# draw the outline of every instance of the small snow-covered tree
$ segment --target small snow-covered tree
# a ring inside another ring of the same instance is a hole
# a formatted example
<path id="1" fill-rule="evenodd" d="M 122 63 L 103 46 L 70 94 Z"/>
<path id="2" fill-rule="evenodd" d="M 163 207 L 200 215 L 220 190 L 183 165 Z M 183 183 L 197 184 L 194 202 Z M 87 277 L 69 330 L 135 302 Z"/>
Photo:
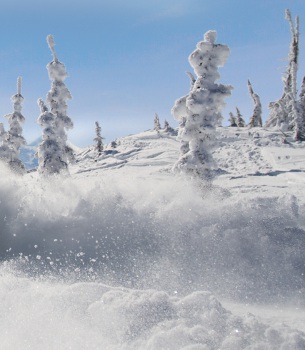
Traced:
<path id="1" fill-rule="evenodd" d="M 297 100 L 297 72 L 298 66 L 299 44 L 299 19 L 297 16 L 294 24 L 290 12 L 287 8 L 285 12 L 285 17 L 289 23 L 290 26 L 291 38 L 288 60 L 288 64 L 285 76 L 282 78 L 284 85 L 283 93 L 280 99 L 269 104 L 269 117 L 265 125 L 267 127 L 279 127 L 282 131 L 295 130 L 295 139 L 301 137 L 302 131 L 301 118 L 299 114 L 299 110 Z"/>
<path id="2" fill-rule="evenodd" d="M 230 116 L 229 120 L 230 124 L 230 127 L 237 127 L 236 118 L 231 111 L 230 113 L 229 111 L 229 116 Z"/>
<path id="3" fill-rule="evenodd" d="M 268 128 L 272 127 L 272 128 L 276 127 L 283 131 L 284 132 L 288 130 L 289 125 L 288 116 L 285 112 L 285 109 L 283 101 L 279 100 L 278 101 L 272 102 L 269 103 L 269 117 L 264 126 Z"/>
<path id="4" fill-rule="evenodd" d="M 197 44 L 197 48 L 189 57 L 189 61 L 194 70 L 197 77 L 194 83 L 191 78 L 191 90 L 189 94 L 177 100 L 172 110 L 172 114 L 180 123 L 178 136 L 182 143 L 183 147 L 178 162 L 174 165 L 174 170 L 183 172 L 192 176 L 197 176 L 206 180 L 211 179 L 213 166 L 214 162 L 211 155 L 211 150 L 215 144 L 216 138 L 216 126 L 220 125 L 222 118 L 221 111 L 224 106 L 224 98 L 230 95 L 233 87 L 215 83 L 220 77 L 218 72 L 218 68 L 224 65 L 229 55 L 229 49 L 226 45 L 216 44 L 216 31 L 207 31 L 204 36 L 204 40 Z"/>
<path id="5" fill-rule="evenodd" d="M 161 128 L 159 117 L 157 113 L 155 113 L 154 124 L 154 129 L 155 131 L 159 131 Z"/>
<path id="6" fill-rule="evenodd" d="M 101 154 L 104 148 L 103 145 L 103 139 L 104 139 L 101 135 L 101 128 L 98 122 L 97 121 L 95 122 L 96 128 L 96 138 L 95 136 L 94 140 L 96 143 L 95 147 L 95 151 L 97 151 L 98 155 L 102 155 Z"/>
<path id="7" fill-rule="evenodd" d="M 67 101 L 72 98 L 70 92 L 65 85 L 64 82 L 68 75 L 64 64 L 59 61 L 56 55 L 55 48 L 54 49 L 55 43 L 52 35 L 48 35 L 47 40 L 48 44 L 53 56 L 53 60 L 47 65 L 47 68 L 51 82 L 51 89 L 47 95 L 47 101 L 50 107 L 50 111 L 54 116 L 54 120 L 50 126 L 56 140 L 56 144 L 59 149 L 54 155 L 55 159 L 47 162 L 52 163 L 52 167 L 47 167 L 44 172 L 45 174 L 48 170 L 50 174 L 55 173 L 68 172 L 68 163 L 74 160 L 73 150 L 71 148 L 67 143 L 67 139 L 66 130 L 73 128 L 73 122 L 67 114 Z M 43 159 L 40 160 L 44 163 Z"/>
<path id="8" fill-rule="evenodd" d="M 117 147 L 117 143 L 114 139 L 114 141 L 112 141 L 110 145 L 112 149 L 113 148 L 116 148 Z"/>
<path id="9" fill-rule="evenodd" d="M 242 117 L 242 116 L 238 107 L 236 107 L 237 116 L 236 117 L 236 123 L 238 127 L 243 127 L 245 126 L 245 122 L 243 118 Z"/>
<path id="10" fill-rule="evenodd" d="M 24 123 L 25 119 L 21 112 L 22 110 L 22 104 L 24 100 L 23 96 L 21 94 L 21 89 L 22 81 L 21 77 L 18 77 L 17 82 L 17 94 L 13 95 L 11 98 L 13 105 L 14 110 L 13 113 L 6 115 L 9 125 L 9 129 L 6 134 L 2 125 L 0 133 L 3 141 L 0 151 L 1 158 L 5 160 L 9 164 L 10 168 L 19 173 L 24 173 L 25 171 L 24 166 L 19 158 L 20 150 L 22 146 L 26 145 L 26 141 L 22 135 L 22 124 Z"/>
<path id="11" fill-rule="evenodd" d="M 254 102 L 254 108 L 252 117 L 250 118 L 249 125 L 251 127 L 261 127 L 262 125 L 262 109 L 260 100 L 259 96 L 255 93 L 254 92 L 250 81 L 248 79 L 248 86 L 249 92 Z"/>
<path id="12" fill-rule="evenodd" d="M 168 133 L 173 134 L 175 134 L 175 130 L 170 126 L 168 121 L 166 119 L 164 122 L 164 126 L 163 130 Z"/>

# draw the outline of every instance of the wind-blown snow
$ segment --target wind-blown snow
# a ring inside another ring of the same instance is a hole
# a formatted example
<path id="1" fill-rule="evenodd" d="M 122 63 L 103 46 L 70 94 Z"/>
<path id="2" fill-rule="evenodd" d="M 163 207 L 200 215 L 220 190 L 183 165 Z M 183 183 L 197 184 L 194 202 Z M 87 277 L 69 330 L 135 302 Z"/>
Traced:
<path id="1" fill-rule="evenodd" d="M 80 153 L 76 164 L 70 168 L 71 177 L 50 180 L 40 179 L 34 171 L 23 177 L 15 177 L 2 165 L 0 183 L 0 258 L 0 335 L 2 349 L 224 349 L 305 349 L 305 321 L 291 317 L 286 325 L 281 323 L 280 312 L 277 322 L 260 311 L 260 316 L 241 312 L 243 306 L 267 305 L 300 310 L 298 315 L 303 314 L 305 278 L 304 253 L 305 246 L 304 197 L 303 192 L 305 164 L 302 160 L 302 144 L 282 144 L 282 135 L 257 129 L 255 135 L 252 130 L 218 128 L 220 147 L 213 153 L 221 169 L 211 192 L 172 174 L 170 170 L 179 152 L 179 145 L 174 137 L 161 131 L 151 131 L 117 140 L 118 148 L 106 148 L 98 159 L 93 147 Z"/>

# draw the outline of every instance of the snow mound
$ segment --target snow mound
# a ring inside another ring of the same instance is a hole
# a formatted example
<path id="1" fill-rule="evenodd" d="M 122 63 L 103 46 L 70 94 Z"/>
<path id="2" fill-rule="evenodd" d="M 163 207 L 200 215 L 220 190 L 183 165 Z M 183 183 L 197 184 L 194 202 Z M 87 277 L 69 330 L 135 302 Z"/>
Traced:
<path id="1" fill-rule="evenodd" d="M 92 170 L 120 168 L 124 166 L 131 167 L 150 167 L 158 171 L 161 169 L 168 171 L 172 168 L 174 160 L 178 155 L 178 143 L 176 140 L 176 136 L 162 130 L 157 131 L 151 130 L 139 134 L 128 136 L 120 139 L 116 141 L 117 145 L 115 148 L 108 146 L 99 157 L 93 147 L 90 147 L 77 154 L 77 167 L 72 168 L 72 173 L 78 173 L 87 172 Z"/>
<path id="2" fill-rule="evenodd" d="M 1 348 L 5 350 L 24 348 L 38 349 L 42 347 L 46 349 L 92 349 L 96 348 L 125 350 L 148 349 L 152 350 L 167 349 L 227 349 L 237 350 L 246 349 L 303 349 L 305 345 L 305 334 L 281 324 L 270 326 L 265 324 L 251 313 L 242 317 L 234 315 L 223 307 L 211 293 L 198 291 L 184 297 L 178 297 L 161 291 L 151 290 L 137 290 L 110 287 L 100 283 L 76 283 L 68 285 L 56 282 L 40 281 L 17 277 L 1 268 L 0 293 L 1 302 L 0 311 L 5 317 L 0 319 Z"/>

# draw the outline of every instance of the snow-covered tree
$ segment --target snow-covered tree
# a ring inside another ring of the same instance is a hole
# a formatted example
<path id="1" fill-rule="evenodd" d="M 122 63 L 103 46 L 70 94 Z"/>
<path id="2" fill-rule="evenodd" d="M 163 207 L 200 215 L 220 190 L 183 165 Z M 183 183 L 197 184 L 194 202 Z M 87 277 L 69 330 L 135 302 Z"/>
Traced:
<path id="1" fill-rule="evenodd" d="M 94 140 L 96 143 L 95 147 L 95 151 L 97 151 L 98 155 L 102 155 L 101 154 L 104 148 L 103 145 L 103 139 L 104 139 L 101 135 L 101 128 L 98 122 L 97 121 L 95 122 L 96 128 L 96 138 L 95 136 Z"/>
<path id="2" fill-rule="evenodd" d="M 273 128 L 275 127 L 279 129 L 284 132 L 288 130 L 289 128 L 289 114 L 287 114 L 287 112 L 284 101 L 280 99 L 278 101 L 272 102 L 269 103 L 269 117 L 266 123 L 265 122 L 265 127 L 269 128 Z"/>
<path id="3" fill-rule="evenodd" d="M 2 144 L 0 148 L 0 157 L 8 163 L 10 167 L 15 171 L 19 173 L 24 173 L 25 169 L 19 157 L 20 153 L 20 148 L 27 144 L 22 134 L 22 124 L 24 123 L 25 119 L 21 112 L 22 110 L 22 104 L 24 100 L 23 96 L 21 94 L 21 89 L 22 81 L 21 77 L 18 77 L 17 82 L 17 94 L 13 95 L 11 98 L 13 105 L 14 110 L 13 113 L 6 115 L 9 125 L 9 129 L 6 134 L 2 124 L 0 132 L 2 140 Z"/>
<path id="4" fill-rule="evenodd" d="M 250 118 L 249 125 L 251 127 L 261 127 L 262 125 L 262 109 L 260 100 L 259 96 L 255 93 L 254 92 L 250 81 L 248 79 L 248 86 L 249 92 L 254 102 L 254 108 L 252 117 Z"/>
<path id="5" fill-rule="evenodd" d="M 231 111 L 230 113 L 229 111 L 229 116 L 230 116 L 229 120 L 230 124 L 230 127 L 237 127 L 236 118 Z"/>
<path id="6" fill-rule="evenodd" d="M 173 134 L 175 134 L 176 133 L 174 129 L 170 126 L 168 121 L 166 119 L 164 122 L 164 126 L 163 130 L 168 133 Z"/>
<path id="7" fill-rule="evenodd" d="M 112 149 L 113 148 L 116 148 L 117 147 L 117 143 L 114 139 L 114 141 L 112 141 L 110 145 Z"/>
<path id="8" fill-rule="evenodd" d="M 66 168 L 66 163 L 62 159 L 62 154 L 60 145 L 59 145 L 57 136 L 55 132 L 55 121 L 56 117 L 48 108 L 42 99 L 39 99 L 37 102 L 39 106 L 41 114 L 39 116 L 37 122 L 43 128 L 42 142 L 39 144 L 37 153 L 39 166 L 38 165 L 38 170 L 40 174 L 46 175 L 57 174 L 61 172 L 63 168 Z"/>
<path id="9" fill-rule="evenodd" d="M 303 79 L 301 89 L 299 96 L 299 109 L 302 119 L 304 127 L 305 127 L 305 77 L 303 77 Z"/>
<path id="10" fill-rule="evenodd" d="M 189 61 L 194 70 L 197 78 L 194 82 L 191 78 L 191 90 L 189 94 L 177 100 L 172 110 L 172 114 L 179 122 L 179 130 L 178 137 L 182 143 L 182 148 L 179 160 L 174 166 L 174 170 L 207 179 L 211 179 L 213 165 L 214 163 L 211 154 L 211 149 L 215 145 L 216 135 L 216 126 L 220 125 L 222 118 L 221 111 L 224 106 L 224 98 L 231 94 L 232 87 L 214 83 L 221 77 L 218 72 L 218 68 L 224 65 L 229 55 L 229 49 L 226 45 L 216 44 L 216 31 L 207 31 L 204 36 L 204 40 L 197 44 L 197 48 L 189 57 Z"/>
<path id="11" fill-rule="evenodd" d="M 54 119 L 49 126 L 52 130 L 56 139 L 56 146 L 58 149 L 54 155 L 54 160 L 49 160 L 47 161 L 53 165 L 50 167 L 48 166 L 44 171 L 44 173 L 49 172 L 49 174 L 56 173 L 67 172 L 68 162 L 74 160 L 73 150 L 67 145 L 67 139 L 66 130 L 73 128 L 73 124 L 70 118 L 67 114 L 67 101 L 72 98 L 72 97 L 64 82 L 68 75 L 65 66 L 57 58 L 54 46 L 55 46 L 54 40 L 52 35 L 48 35 L 47 40 L 48 44 L 53 56 L 53 60 L 47 65 L 47 68 L 51 82 L 51 89 L 47 95 L 47 101 L 50 107 L 50 113 L 54 115 Z M 41 157 L 42 165 L 46 162 Z M 52 155 L 48 153 L 48 157 Z"/>
<path id="12" fill-rule="evenodd" d="M 236 123 L 238 127 L 243 127 L 245 126 L 245 122 L 242 116 L 238 107 L 236 107 L 237 116 L 236 117 Z"/>
<path id="13" fill-rule="evenodd" d="M 154 129 L 155 131 L 159 131 L 161 128 L 159 117 L 157 113 L 155 113 L 154 122 Z"/>
<path id="14" fill-rule="evenodd" d="M 283 131 L 294 130 L 296 139 L 301 138 L 302 123 L 302 119 L 299 114 L 299 109 L 297 101 L 297 72 L 298 66 L 299 44 L 299 20 L 297 16 L 294 24 L 290 12 L 287 8 L 285 13 L 285 17 L 289 23 L 290 26 L 291 36 L 290 48 L 288 58 L 288 64 L 286 72 L 283 78 L 284 87 L 283 95 L 278 101 L 272 102 L 269 105 L 270 114 L 265 126 L 268 127 L 278 127 Z"/>

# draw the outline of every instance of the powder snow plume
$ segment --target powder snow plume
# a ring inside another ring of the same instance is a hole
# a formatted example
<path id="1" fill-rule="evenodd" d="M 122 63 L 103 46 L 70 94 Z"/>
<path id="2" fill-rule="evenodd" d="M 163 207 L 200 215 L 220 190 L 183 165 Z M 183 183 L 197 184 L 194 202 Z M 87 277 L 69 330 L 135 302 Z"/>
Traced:
<path id="1" fill-rule="evenodd" d="M 29 174 L 27 178 L 15 177 L 2 165 L 2 176 L 0 180 L 0 219 L 1 245 L 0 290 L 1 306 L 0 333 L 3 349 L 43 348 L 48 349 L 86 348 L 121 349 L 301 349 L 305 348 L 305 337 L 302 332 L 278 324 L 268 325 L 253 315 L 236 316 L 222 306 L 218 299 L 246 302 L 295 301 L 301 306 L 304 302 L 302 291 L 305 287 L 303 256 L 305 245 L 304 219 L 300 214 L 305 208 L 292 197 L 244 199 L 236 202 L 224 189 L 216 188 L 209 193 L 204 193 L 184 179 L 167 176 L 161 182 L 153 178 L 140 178 L 135 182 L 104 176 L 94 181 L 72 177 L 43 180 Z"/>

